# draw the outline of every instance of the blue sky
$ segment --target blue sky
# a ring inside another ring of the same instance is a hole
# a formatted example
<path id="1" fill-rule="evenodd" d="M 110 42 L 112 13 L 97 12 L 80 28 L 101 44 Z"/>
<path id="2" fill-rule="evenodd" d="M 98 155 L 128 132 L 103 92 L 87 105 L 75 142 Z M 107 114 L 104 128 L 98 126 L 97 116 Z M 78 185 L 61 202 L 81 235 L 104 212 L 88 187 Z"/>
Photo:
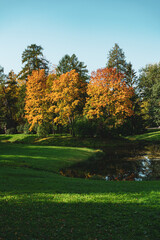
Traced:
<path id="1" fill-rule="evenodd" d="M 127 61 L 132 63 L 136 71 L 141 68 L 150 63 L 160 63 L 160 0 L 83 0 L 79 1 L 71 0 L 30 0 L 26 1 L 18 0 L 0 0 L 0 64 L 4 69 L 6 74 L 12 69 L 17 73 L 21 70 L 22 66 L 21 59 L 22 53 L 28 45 L 33 44 L 41 45 L 44 49 L 44 56 L 53 64 L 58 64 L 59 60 L 66 54 L 76 54 L 79 60 L 84 62 L 87 66 L 90 72 L 98 68 L 105 67 L 109 50 L 117 43 L 123 49 Z"/>

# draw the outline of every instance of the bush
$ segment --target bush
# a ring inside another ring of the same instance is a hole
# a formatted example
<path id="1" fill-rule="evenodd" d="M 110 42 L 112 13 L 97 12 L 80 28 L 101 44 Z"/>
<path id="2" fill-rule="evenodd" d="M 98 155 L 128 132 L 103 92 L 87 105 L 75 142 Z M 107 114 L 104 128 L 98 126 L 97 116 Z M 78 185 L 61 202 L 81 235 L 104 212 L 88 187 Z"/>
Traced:
<path id="1" fill-rule="evenodd" d="M 6 134 L 8 135 L 9 134 L 15 134 L 16 133 L 16 129 L 14 128 L 10 128 L 6 130 Z"/>
<path id="2" fill-rule="evenodd" d="M 19 125 L 16 127 L 17 133 L 24 133 L 24 124 L 20 124 L 22 125 Z"/>
<path id="3" fill-rule="evenodd" d="M 125 120 L 124 124 L 119 127 L 118 126 L 117 132 L 120 134 L 125 135 L 123 136 L 132 135 L 139 134 L 145 132 L 145 125 L 144 121 L 140 115 L 135 115 Z"/>
<path id="4" fill-rule="evenodd" d="M 92 121 L 85 118 L 81 118 L 83 119 L 77 119 L 74 125 L 74 132 L 76 136 L 83 137 L 93 137 L 96 133 L 96 126 L 95 122 Z"/>
<path id="5" fill-rule="evenodd" d="M 24 135 L 25 134 L 29 134 L 30 132 L 29 127 L 30 127 L 29 123 L 25 123 L 23 130 Z"/>
<path id="6" fill-rule="evenodd" d="M 43 123 L 39 125 L 38 125 L 37 129 L 37 133 L 38 137 L 44 137 L 48 136 L 50 129 L 48 124 L 47 123 Z"/>

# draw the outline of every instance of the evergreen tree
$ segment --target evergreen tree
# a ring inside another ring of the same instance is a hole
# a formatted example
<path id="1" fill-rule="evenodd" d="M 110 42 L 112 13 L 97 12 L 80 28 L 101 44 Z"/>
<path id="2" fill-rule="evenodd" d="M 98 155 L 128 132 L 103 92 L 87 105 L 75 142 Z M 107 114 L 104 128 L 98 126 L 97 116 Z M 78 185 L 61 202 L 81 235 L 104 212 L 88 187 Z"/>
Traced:
<path id="1" fill-rule="evenodd" d="M 71 71 L 72 70 L 76 70 L 76 71 L 79 75 L 79 77 L 85 81 L 89 79 L 88 72 L 89 71 L 85 68 L 88 66 L 84 65 L 84 63 L 79 61 L 75 54 L 71 55 L 73 56 L 66 55 L 60 60 L 58 65 L 57 68 L 57 74 L 60 75 Z"/>
<path id="2" fill-rule="evenodd" d="M 25 64 L 22 70 L 19 74 L 19 76 L 22 80 L 23 79 L 27 80 L 28 75 L 31 75 L 33 70 L 45 69 L 46 76 L 48 74 L 49 68 L 49 62 L 44 58 L 43 53 L 42 54 L 43 48 L 40 46 L 35 45 L 37 44 L 33 44 L 29 46 L 28 46 L 22 54 L 22 64 Z"/>
<path id="3" fill-rule="evenodd" d="M 124 76 L 124 80 L 129 87 L 134 87 L 135 89 L 137 82 L 137 78 L 136 73 L 133 68 L 131 62 L 127 63 L 125 59 L 125 55 L 123 51 L 119 46 L 120 45 L 116 44 L 115 45 L 109 52 L 108 59 L 108 63 L 107 61 L 106 67 L 111 68 L 115 68 L 117 73 L 122 73 Z"/>
<path id="4" fill-rule="evenodd" d="M 6 77 L 6 75 L 4 73 L 4 68 L 0 66 L 0 84 L 4 84 Z"/>
<path id="5" fill-rule="evenodd" d="M 108 63 L 107 61 L 106 67 L 111 68 L 116 68 L 116 72 L 118 73 L 122 73 L 125 74 L 126 70 L 126 66 L 127 64 L 125 59 L 125 55 L 123 51 L 119 46 L 116 42 L 116 44 L 114 46 L 109 52 L 108 59 Z"/>
<path id="6" fill-rule="evenodd" d="M 125 75 L 125 80 L 128 86 L 136 88 L 137 86 L 137 78 L 135 70 L 133 68 L 131 63 L 129 62 L 130 63 L 126 64 Z"/>

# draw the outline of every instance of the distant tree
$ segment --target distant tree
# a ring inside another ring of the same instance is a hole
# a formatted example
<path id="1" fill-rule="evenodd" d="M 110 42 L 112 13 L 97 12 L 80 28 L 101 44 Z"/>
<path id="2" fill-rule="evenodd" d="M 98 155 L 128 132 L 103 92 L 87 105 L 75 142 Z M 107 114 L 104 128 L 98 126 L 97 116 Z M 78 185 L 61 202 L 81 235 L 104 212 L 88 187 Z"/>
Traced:
<path id="1" fill-rule="evenodd" d="M 126 58 L 124 53 L 122 49 L 121 49 L 117 43 L 116 43 L 113 48 L 109 51 L 108 60 L 106 67 L 111 68 L 115 68 L 117 73 L 119 74 L 120 73 L 124 75 L 124 76 L 123 80 L 125 81 L 127 85 L 131 87 L 135 87 L 137 83 L 137 78 L 136 73 L 133 68 L 131 63 L 130 62 L 128 63 L 126 62 Z"/>
<path id="2" fill-rule="evenodd" d="M 4 84 L 6 77 L 6 75 L 4 73 L 4 68 L 0 66 L 0 84 Z"/>
<path id="3" fill-rule="evenodd" d="M 115 68 L 117 73 L 120 73 L 125 74 L 126 70 L 126 64 L 127 64 L 125 59 L 125 55 L 123 51 L 119 46 L 117 43 L 116 43 L 113 48 L 109 51 L 108 57 L 108 61 L 106 65 L 107 68 Z"/>
<path id="4" fill-rule="evenodd" d="M 19 74 L 19 76 L 22 80 L 23 79 L 27 80 L 28 75 L 31 75 L 33 70 L 45 69 L 45 73 L 48 74 L 49 68 L 49 62 L 44 58 L 43 53 L 42 54 L 43 48 L 40 46 L 35 45 L 37 44 L 30 44 L 32 45 L 28 46 L 22 54 L 22 64 L 25 64 L 22 70 Z"/>
<path id="5" fill-rule="evenodd" d="M 0 128 L 1 132 L 2 130 L 6 131 L 6 121 L 7 109 L 6 104 L 7 106 L 5 91 L 5 85 L 6 75 L 4 74 L 4 70 L 0 65 Z"/>
<path id="6" fill-rule="evenodd" d="M 72 70 L 77 70 L 75 71 L 79 74 L 79 78 L 83 79 L 85 81 L 89 79 L 87 67 L 88 66 L 84 65 L 84 63 L 79 61 L 75 54 L 71 55 L 73 56 L 66 55 L 60 60 L 58 65 L 57 68 L 57 74 L 60 75 L 71 71 Z"/>
<path id="7" fill-rule="evenodd" d="M 17 85 L 16 76 L 13 71 L 10 71 L 10 72 L 7 77 L 6 75 L 5 83 L 1 84 L 0 95 L 0 110 L 1 108 L 0 119 L 1 123 L 3 126 L 4 131 L 6 132 L 6 130 L 11 128 L 15 128 L 17 120 L 17 110 L 18 112 L 17 105 L 18 89 Z"/>
<path id="8" fill-rule="evenodd" d="M 145 65 L 147 66 L 141 70 L 139 78 L 139 86 L 138 84 L 140 94 L 142 101 L 143 112 L 147 114 L 147 121 L 149 126 L 159 126 L 160 124 L 160 63 L 156 64 Z"/>
<path id="9" fill-rule="evenodd" d="M 130 62 L 126 64 L 125 75 L 124 77 L 127 85 L 131 87 L 137 88 L 137 83 L 138 85 L 137 80 L 137 76 L 135 70 L 133 68 L 131 63 Z"/>

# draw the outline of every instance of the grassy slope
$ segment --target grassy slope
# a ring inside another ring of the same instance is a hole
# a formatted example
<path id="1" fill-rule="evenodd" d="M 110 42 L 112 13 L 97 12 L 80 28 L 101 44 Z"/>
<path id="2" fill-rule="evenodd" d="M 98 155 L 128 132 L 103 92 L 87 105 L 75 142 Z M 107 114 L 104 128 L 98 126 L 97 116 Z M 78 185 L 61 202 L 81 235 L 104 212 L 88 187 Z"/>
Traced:
<path id="1" fill-rule="evenodd" d="M 76 240 L 83 239 L 89 240 L 128 239 L 138 240 L 147 239 L 160 239 L 160 186 L 159 182 L 108 182 L 91 180 L 67 178 L 57 174 L 59 169 L 76 161 L 83 160 L 93 154 L 93 150 L 74 148 L 55 147 L 20 144 L 0 143 L 0 195 L 0 239 L 6 240 L 23 239 L 31 240 L 54 239 Z M 0 136 L 3 141 L 15 138 L 16 136 Z"/>

